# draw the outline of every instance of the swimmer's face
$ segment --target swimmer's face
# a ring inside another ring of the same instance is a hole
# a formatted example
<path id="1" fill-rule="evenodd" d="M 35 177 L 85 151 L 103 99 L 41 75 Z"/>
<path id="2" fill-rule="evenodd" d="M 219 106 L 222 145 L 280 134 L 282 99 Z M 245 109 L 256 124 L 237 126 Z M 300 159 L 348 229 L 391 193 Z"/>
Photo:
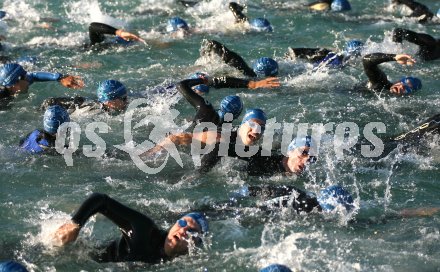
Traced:
<path id="1" fill-rule="evenodd" d="M 255 144 L 261 137 L 262 133 L 264 132 L 265 126 L 264 122 L 258 119 L 250 119 L 241 125 L 239 131 L 239 135 L 244 145 L 248 145 L 247 146 Z"/>
<path id="2" fill-rule="evenodd" d="M 104 106 L 111 111 L 115 111 L 118 112 L 123 111 L 126 109 L 128 102 L 127 96 L 122 97 L 124 98 L 118 98 L 113 100 L 107 101 L 103 103 Z"/>
<path id="3" fill-rule="evenodd" d="M 23 92 L 27 92 L 30 84 L 29 83 L 26 79 L 20 79 L 13 85 L 5 88 L 10 92 L 10 93 L 14 95 L 15 94 Z"/>
<path id="4" fill-rule="evenodd" d="M 305 147 L 300 147 L 293 150 L 288 153 L 288 159 L 287 163 L 288 171 L 296 174 L 299 175 L 305 170 L 307 164 L 309 163 L 313 163 L 317 160 L 315 156 L 310 156 L 309 151 L 310 151 L 310 147 L 303 146 Z"/>
<path id="5" fill-rule="evenodd" d="M 201 228 L 193 218 L 186 216 L 180 219 L 185 220 L 187 224 L 185 227 L 181 227 L 177 221 L 169 231 L 165 241 L 164 249 L 167 256 L 176 256 L 186 254 L 188 253 L 188 238 L 189 240 L 188 232 L 192 232 L 201 233 Z"/>
<path id="6" fill-rule="evenodd" d="M 405 85 L 409 87 L 411 89 L 413 89 L 413 86 L 410 80 L 406 80 L 406 82 L 405 83 L 401 82 L 400 81 L 396 83 L 391 86 L 390 91 L 392 93 L 401 95 L 406 94 L 406 92 Z"/>

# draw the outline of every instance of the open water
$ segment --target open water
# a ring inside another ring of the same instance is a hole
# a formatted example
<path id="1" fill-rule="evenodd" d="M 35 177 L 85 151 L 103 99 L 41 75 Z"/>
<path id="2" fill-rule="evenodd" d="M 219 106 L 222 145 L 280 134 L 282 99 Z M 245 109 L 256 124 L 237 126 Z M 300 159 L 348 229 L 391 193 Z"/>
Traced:
<path id="1" fill-rule="evenodd" d="M 440 271 L 440 215 L 406 218 L 395 216 L 400 210 L 440 206 L 439 153 L 436 138 L 424 143 L 422 151 L 403 154 L 396 151 L 378 161 L 347 153 L 341 159 L 335 155 L 332 142 L 323 142 L 318 161 L 299 177 L 252 178 L 241 172 L 240 163 L 230 158 L 223 159 L 209 174 L 197 175 L 187 150 L 182 150 L 183 169 L 171 158 L 159 174 L 146 174 L 137 167 L 128 155 L 88 158 L 79 151 L 73 158 L 73 166 L 67 166 L 62 156 L 35 156 L 24 154 L 17 149 L 18 141 L 35 128 L 41 128 L 43 112 L 39 108 L 42 101 L 51 96 L 82 95 L 93 99 L 98 81 L 111 78 L 119 80 L 127 86 L 132 98 L 148 97 L 152 102 L 137 112 L 137 121 L 146 116 L 167 114 L 173 108 L 181 113 L 174 121 L 180 126 L 187 125 L 195 110 L 179 96 L 153 95 L 156 86 L 167 86 L 200 70 L 215 76 L 241 76 L 238 72 L 214 59 L 200 58 L 199 51 L 203 39 L 216 39 L 241 55 L 249 63 L 261 56 L 273 57 L 280 62 L 281 88 L 256 90 L 232 89 L 212 90 L 206 98 L 216 105 L 225 95 L 236 94 L 243 98 L 246 108 L 259 107 L 278 122 L 299 124 L 355 122 L 361 130 L 370 122 L 382 122 L 387 126 L 385 136 L 396 135 L 412 128 L 425 119 L 439 113 L 439 61 L 419 62 L 413 67 L 403 67 L 393 62 L 381 65 L 389 77 L 397 79 L 406 74 L 412 74 L 423 79 L 423 89 L 408 97 L 379 96 L 356 92 L 354 85 L 367 80 L 359 61 L 342 70 L 312 72 L 312 65 L 301 60 L 287 61 L 283 57 L 288 47 L 323 47 L 340 49 L 348 39 L 359 39 L 367 44 L 364 52 L 415 53 L 418 49 L 410 43 L 394 44 L 389 36 L 393 27 L 402 27 L 440 37 L 439 22 L 422 25 L 401 15 L 410 12 L 402 7 L 391 9 L 389 1 L 351 0 L 353 10 L 347 13 L 311 13 L 302 6 L 308 1 L 239 1 L 247 5 L 246 14 L 250 17 L 266 17 L 274 27 L 274 33 L 256 33 L 234 26 L 234 19 L 227 6 L 228 1 L 204 1 L 193 8 L 185 8 L 176 1 L 133 0 L 105 1 L 88 0 L 76 1 L 9 0 L 0 2 L 0 8 L 10 13 L 10 19 L 0 25 L 1 34 L 7 36 L 4 54 L 14 57 L 35 56 L 39 61 L 25 66 L 28 70 L 58 71 L 82 76 L 87 84 L 84 90 L 69 90 L 56 83 L 35 83 L 27 94 L 17 98 L 8 110 L 0 112 L 0 259 L 16 259 L 33 271 L 256 271 L 270 263 L 282 263 L 297 271 Z M 228 200 L 228 194 L 245 184 L 291 184 L 314 192 L 333 183 L 343 184 L 353 194 L 357 207 L 356 213 L 349 216 L 297 215 L 287 209 L 269 215 L 253 208 L 255 201 L 246 201 L 234 213 L 218 210 L 210 213 L 210 246 L 201 252 L 180 257 L 164 264 L 122 263 L 99 264 L 88 258 L 88 248 L 120 236 L 118 230 L 101 216 L 91 220 L 82 231 L 77 242 L 62 249 L 50 245 L 50 234 L 65 221 L 91 192 L 105 193 L 150 216 L 163 228 L 169 228 L 181 213 Z M 88 41 L 87 27 L 91 21 L 106 22 L 139 33 L 149 44 L 89 51 L 82 48 Z M 124 144 L 124 116 L 97 115 L 71 118 L 82 127 L 80 147 L 89 143 L 83 131 L 91 121 L 106 122 L 110 128 L 108 133 L 99 133 L 111 153 L 114 145 Z M 173 38 L 164 33 L 166 20 L 174 15 L 185 18 L 198 32 L 186 38 Z M 134 132 L 137 143 L 145 141 L 152 128 L 151 124 Z M 434 12 L 440 7 L 438 0 L 420 0 Z M 39 27 L 45 18 L 55 18 L 48 29 Z M 173 124 L 163 119 L 164 126 Z"/>

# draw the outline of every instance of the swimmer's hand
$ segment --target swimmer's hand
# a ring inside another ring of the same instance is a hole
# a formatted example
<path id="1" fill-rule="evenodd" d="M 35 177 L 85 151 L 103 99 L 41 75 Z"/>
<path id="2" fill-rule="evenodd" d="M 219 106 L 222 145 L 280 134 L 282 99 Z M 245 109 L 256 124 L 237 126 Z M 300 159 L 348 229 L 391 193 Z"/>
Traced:
<path id="1" fill-rule="evenodd" d="M 395 56 L 395 60 L 400 64 L 403 65 L 407 65 L 411 66 L 415 64 L 416 62 L 410 55 L 404 54 L 398 54 Z"/>
<path id="2" fill-rule="evenodd" d="M 136 35 L 129 32 L 125 31 L 121 29 L 119 29 L 114 33 L 118 36 L 127 41 L 131 41 L 132 40 L 141 42 L 145 44 L 146 44 L 146 41 Z"/>
<path id="3" fill-rule="evenodd" d="M 249 89 L 264 88 L 271 88 L 278 87 L 280 86 L 280 82 L 278 78 L 276 77 L 268 77 L 268 78 L 258 81 L 249 81 L 248 86 Z"/>
<path id="4" fill-rule="evenodd" d="M 80 77 L 76 76 L 71 76 L 69 75 L 64 77 L 59 80 L 62 85 L 68 88 L 77 89 L 82 89 L 84 86 L 84 82 Z"/>
<path id="5" fill-rule="evenodd" d="M 80 226 L 75 223 L 71 222 L 65 224 L 58 228 L 53 237 L 53 239 L 56 245 L 62 246 L 68 243 L 75 241 L 77 238 L 80 230 Z"/>

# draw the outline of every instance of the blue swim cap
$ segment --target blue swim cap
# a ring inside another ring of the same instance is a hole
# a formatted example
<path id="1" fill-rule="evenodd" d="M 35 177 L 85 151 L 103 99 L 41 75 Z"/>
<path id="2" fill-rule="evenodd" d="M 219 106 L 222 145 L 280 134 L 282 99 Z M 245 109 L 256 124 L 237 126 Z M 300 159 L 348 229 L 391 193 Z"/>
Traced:
<path id="1" fill-rule="evenodd" d="M 287 149 L 287 153 L 288 152 L 295 150 L 296 148 L 303 147 L 312 147 L 314 146 L 311 136 L 307 136 L 298 140 L 297 138 L 293 139 L 293 140 L 289 145 Z"/>
<path id="2" fill-rule="evenodd" d="M 256 119 L 261 120 L 265 125 L 267 119 L 266 115 L 263 110 L 256 108 L 255 109 L 251 109 L 247 110 L 244 117 L 243 116 L 242 124 L 246 122 L 251 119 Z"/>
<path id="3" fill-rule="evenodd" d="M 320 67 L 323 66 L 336 69 L 339 68 L 341 68 L 343 65 L 343 61 L 342 63 L 340 56 L 332 52 L 330 53 L 328 53 L 326 57 L 320 61 L 314 63 L 314 70 L 315 70 Z"/>
<path id="4" fill-rule="evenodd" d="M 253 69 L 256 74 L 260 76 L 276 76 L 278 73 L 278 63 L 274 60 L 271 58 L 267 57 L 264 57 L 257 59 L 253 66 Z"/>
<path id="5" fill-rule="evenodd" d="M 5 11 L 0 10 L 0 19 L 3 19 L 7 14 Z"/>
<path id="6" fill-rule="evenodd" d="M 354 208 L 353 203 L 353 199 L 350 193 L 340 186 L 338 185 L 333 185 L 321 190 L 320 196 L 317 199 L 319 204 L 323 210 L 329 212 L 335 209 L 336 206 L 343 205 L 346 210 L 349 211 Z"/>
<path id="7" fill-rule="evenodd" d="M 243 104 L 241 99 L 239 96 L 231 95 L 230 96 L 226 96 L 221 102 L 219 111 L 218 112 L 221 119 L 223 120 L 226 113 L 232 113 L 234 119 L 238 118 L 238 117 L 241 113 L 243 108 Z"/>
<path id="8" fill-rule="evenodd" d="M 0 71 L 0 85 L 3 86 L 8 87 L 12 86 L 17 83 L 20 78 L 26 75 L 26 72 L 22 66 L 16 63 L 10 63 L 3 65 L 3 66 Z"/>
<path id="9" fill-rule="evenodd" d="M 278 264 L 272 264 L 260 270 L 260 272 L 292 272 L 287 266 Z"/>
<path id="10" fill-rule="evenodd" d="M 209 86 L 205 84 L 200 84 L 193 87 L 192 88 L 200 92 L 205 93 L 209 93 Z M 202 72 L 196 72 L 196 73 L 190 76 L 189 78 L 192 79 L 204 78 L 208 78 L 210 76 L 206 73 Z"/>
<path id="11" fill-rule="evenodd" d="M 28 270 L 21 264 L 17 262 L 13 261 L 3 261 L 5 262 L 0 262 L 0 272 L 28 272 Z"/>
<path id="12" fill-rule="evenodd" d="M 345 54 L 349 56 L 359 56 L 362 50 L 364 45 L 361 41 L 357 40 L 349 40 L 351 41 L 347 41 L 345 47 L 343 51 L 344 53 Z"/>
<path id="13" fill-rule="evenodd" d="M 44 126 L 44 130 L 50 134 L 56 134 L 59 127 L 59 126 L 65 122 L 69 122 L 70 118 L 68 112 L 62 107 L 58 105 L 54 105 L 47 108 L 45 112 L 43 120 Z"/>
<path id="14" fill-rule="evenodd" d="M 116 36 L 115 41 L 113 41 L 117 44 L 126 46 L 131 45 L 135 42 L 131 40 L 128 40 L 128 41 L 119 36 Z"/>
<path id="15" fill-rule="evenodd" d="M 122 98 L 127 95 L 127 91 L 124 85 L 120 82 L 116 80 L 105 80 L 101 82 L 100 81 L 97 91 L 98 101 L 102 103 L 120 98 Z"/>
<path id="16" fill-rule="evenodd" d="M 208 222 L 205 216 L 202 214 L 198 212 L 191 212 L 181 217 L 190 217 L 197 222 L 197 223 L 200 227 L 203 233 L 204 233 L 208 232 L 209 228 Z"/>
<path id="17" fill-rule="evenodd" d="M 418 90 L 422 88 L 422 85 L 421 80 L 415 77 L 403 77 L 400 82 L 402 82 L 404 85 L 406 92 L 406 94 L 408 94 L 414 91 Z M 407 81 L 411 82 L 412 88 L 408 85 Z"/>
<path id="18" fill-rule="evenodd" d="M 267 19 L 263 18 L 253 18 L 249 23 L 253 29 L 260 31 L 264 31 L 271 32 L 273 31 L 273 29 L 270 23 Z"/>
<path id="19" fill-rule="evenodd" d="M 340 12 L 341 11 L 346 11 L 351 10 L 351 6 L 349 2 L 346 0 L 333 0 L 331 5 L 331 9 L 332 11 L 336 11 Z"/>
<path id="20" fill-rule="evenodd" d="M 189 26 L 188 26 L 187 22 L 179 17 L 173 17 L 168 20 L 167 26 L 166 28 L 167 32 L 174 32 L 180 29 L 187 30 L 189 30 Z"/>

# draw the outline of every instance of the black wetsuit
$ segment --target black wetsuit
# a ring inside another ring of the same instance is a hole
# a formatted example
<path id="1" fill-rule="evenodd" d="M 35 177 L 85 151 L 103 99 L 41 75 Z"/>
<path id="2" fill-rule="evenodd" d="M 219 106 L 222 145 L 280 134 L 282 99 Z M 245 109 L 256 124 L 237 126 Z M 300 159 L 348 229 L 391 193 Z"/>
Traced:
<path id="1" fill-rule="evenodd" d="M 197 112 L 194 118 L 194 125 L 198 124 L 202 122 L 209 122 L 214 123 L 217 127 L 223 122 L 220 118 L 217 112 L 214 108 L 211 103 L 193 91 L 192 87 L 203 83 L 203 79 L 187 79 L 180 82 L 176 87 L 183 96 L 197 111 Z M 220 77 L 216 78 L 209 78 L 208 86 L 216 88 L 247 88 L 249 83 L 248 80 L 230 77 Z"/>
<path id="2" fill-rule="evenodd" d="M 386 74 L 379 68 L 379 64 L 391 61 L 395 61 L 395 54 L 373 53 L 372 54 L 368 54 L 363 57 L 363 65 L 365 73 L 369 80 L 368 89 L 380 92 L 384 91 L 389 93 L 389 89 L 394 84 L 387 80 Z"/>
<path id="3" fill-rule="evenodd" d="M 235 2 L 230 2 L 229 4 L 229 8 L 232 12 L 235 18 L 237 23 L 242 23 L 248 21 L 248 20 L 247 16 L 242 13 L 243 9 L 244 9 L 243 6 L 240 5 Z"/>
<path id="4" fill-rule="evenodd" d="M 411 13 L 410 17 L 420 17 L 419 21 L 420 23 L 424 23 L 430 20 L 434 17 L 434 15 L 429 9 L 429 8 L 422 4 L 414 1 L 412 0 L 393 0 L 394 3 L 402 4 L 407 6 L 408 7 L 412 10 L 412 15 Z"/>
<path id="5" fill-rule="evenodd" d="M 167 234 L 167 232 L 159 229 L 153 221 L 148 216 L 127 207 L 106 195 L 98 193 L 93 193 L 81 206 L 72 217 L 72 221 L 82 227 L 90 217 L 97 213 L 101 213 L 108 218 L 120 228 L 122 235 L 120 239 L 112 242 L 109 246 L 106 247 L 105 252 L 94 257 L 97 261 L 102 262 L 140 261 L 150 263 L 156 263 L 168 258 L 164 252 L 164 245 Z"/>
<path id="6" fill-rule="evenodd" d="M 201 52 L 201 56 L 207 55 L 212 53 L 217 55 L 227 64 L 237 69 L 242 72 L 246 76 L 253 77 L 257 77 L 257 74 L 253 70 L 253 69 L 248 66 L 241 56 L 225 47 L 224 45 L 217 41 L 213 40 L 206 40 L 202 46 Z"/>
<path id="7" fill-rule="evenodd" d="M 440 40 L 436 39 L 429 35 L 424 33 L 418 33 L 405 29 L 399 28 L 395 28 L 393 32 L 393 38 L 392 36 L 394 42 L 402 43 L 403 40 L 406 40 L 419 46 L 419 50 L 417 54 L 421 59 L 426 60 L 434 60 L 440 58 Z"/>
<path id="8" fill-rule="evenodd" d="M 292 59 L 299 58 L 306 59 L 312 62 L 315 62 L 322 61 L 329 53 L 333 52 L 331 50 L 324 48 L 293 48 L 289 47 L 288 49 L 288 53 L 286 53 L 284 57 Z"/>
<path id="9" fill-rule="evenodd" d="M 95 44 L 103 42 L 105 39 L 105 34 L 110 35 L 116 35 L 116 33 L 117 29 L 111 26 L 104 24 L 94 22 L 90 24 L 89 29 L 89 35 L 91 43 L 90 45 L 95 45 Z"/>
<path id="10" fill-rule="evenodd" d="M 264 206 L 269 208 L 272 207 L 290 207 L 294 209 L 297 213 L 301 213 L 305 212 L 308 213 L 314 210 L 320 211 L 322 210 L 315 196 L 309 194 L 304 191 L 293 186 L 267 186 L 248 186 L 249 196 L 255 197 L 260 196 L 266 199 L 271 199 L 266 201 Z"/>
<path id="11" fill-rule="evenodd" d="M 283 164 L 283 160 L 285 156 L 281 154 L 277 154 L 269 156 L 260 156 L 258 153 L 258 156 L 254 156 L 248 159 L 248 162 L 245 169 L 248 175 L 253 176 L 270 176 L 278 174 L 282 174 L 287 172 Z"/>

